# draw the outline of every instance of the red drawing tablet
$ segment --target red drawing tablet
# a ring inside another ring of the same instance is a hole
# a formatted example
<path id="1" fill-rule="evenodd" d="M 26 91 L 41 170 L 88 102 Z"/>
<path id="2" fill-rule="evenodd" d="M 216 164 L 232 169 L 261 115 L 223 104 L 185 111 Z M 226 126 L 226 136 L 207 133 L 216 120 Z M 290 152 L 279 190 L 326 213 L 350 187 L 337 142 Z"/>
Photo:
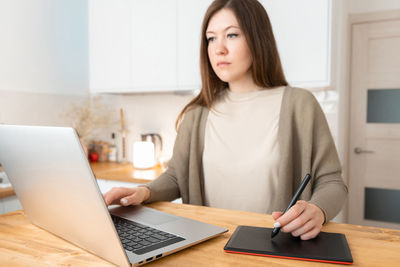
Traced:
<path id="1" fill-rule="evenodd" d="M 304 241 L 299 238 L 286 233 L 281 232 L 275 237 L 271 239 L 272 228 L 266 228 L 247 226 L 238 226 L 224 248 L 225 252 L 252 255 L 272 257 L 290 259 L 312 261 L 343 264 L 352 264 L 353 260 L 345 235 L 336 233 L 321 232 L 315 239 Z"/>

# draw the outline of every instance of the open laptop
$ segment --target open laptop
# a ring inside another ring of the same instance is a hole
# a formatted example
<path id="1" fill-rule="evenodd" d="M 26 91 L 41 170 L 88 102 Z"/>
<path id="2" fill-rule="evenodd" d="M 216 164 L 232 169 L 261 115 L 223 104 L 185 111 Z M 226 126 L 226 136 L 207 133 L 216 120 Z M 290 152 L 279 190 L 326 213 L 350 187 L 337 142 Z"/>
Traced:
<path id="1" fill-rule="evenodd" d="M 0 125 L 0 162 L 5 170 L 29 220 L 34 224 L 54 234 L 119 266 L 136 266 L 152 261 L 224 233 L 227 229 L 193 220 L 169 214 L 142 206 L 135 206 L 127 207 L 115 206 L 109 210 L 105 203 L 75 130 L 68 127 L 51 127 Z"/>

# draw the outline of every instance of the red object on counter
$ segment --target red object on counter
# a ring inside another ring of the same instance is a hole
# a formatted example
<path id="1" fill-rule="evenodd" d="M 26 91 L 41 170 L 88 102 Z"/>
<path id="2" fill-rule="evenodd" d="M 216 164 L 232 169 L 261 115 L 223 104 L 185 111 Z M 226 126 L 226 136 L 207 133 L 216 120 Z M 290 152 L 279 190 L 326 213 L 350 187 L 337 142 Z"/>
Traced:
<path id="1" fill-rule="evenodd" d="M 99 155 L 95 152 L 91 152 L 93 153 L 90 153 L 89 157 L 91 162 L 97 162 L 99 158 Z"/>

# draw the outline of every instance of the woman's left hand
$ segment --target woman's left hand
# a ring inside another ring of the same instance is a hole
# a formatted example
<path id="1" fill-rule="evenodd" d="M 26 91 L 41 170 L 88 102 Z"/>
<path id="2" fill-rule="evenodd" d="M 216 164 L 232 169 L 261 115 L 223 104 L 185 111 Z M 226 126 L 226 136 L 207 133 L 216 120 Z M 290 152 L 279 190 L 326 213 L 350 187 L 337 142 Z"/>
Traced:
<path id="1" fill-rule="evenodd" d="M 281 212 L 273 212 L 272 215 L 275 221 L 274 227 L 278 227 L 280 226 L 276 223 L 280 223 L 281 231 L 285 232 L 290 233 L 294 236 L 300 236 L 301 240 L 306 240 L 314 238 L 320 233 L 323 224 L 325 220 L 324 214 L 320 208 L 313 204 L 307 202 L 303 200 L 300 200 L 294 205 L 284 214 Z"/>

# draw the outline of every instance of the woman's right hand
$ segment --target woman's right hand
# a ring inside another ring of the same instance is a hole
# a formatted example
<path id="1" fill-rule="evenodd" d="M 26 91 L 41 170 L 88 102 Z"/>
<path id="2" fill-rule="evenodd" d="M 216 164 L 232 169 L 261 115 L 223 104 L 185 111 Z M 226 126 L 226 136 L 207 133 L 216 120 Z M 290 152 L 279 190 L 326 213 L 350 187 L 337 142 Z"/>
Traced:
<path id="1" fill-rule="evenodd" d="M 109 191 L 104 194 L 103 195 L 106 205 L 117 205 L 119 204 L 123 206 L 135 205 L 139 205 L 150 197 L 150 190 L 146 187 L 141 186 L 137 187 L 130 188 L 122 187 L 114 187 Z"/>

